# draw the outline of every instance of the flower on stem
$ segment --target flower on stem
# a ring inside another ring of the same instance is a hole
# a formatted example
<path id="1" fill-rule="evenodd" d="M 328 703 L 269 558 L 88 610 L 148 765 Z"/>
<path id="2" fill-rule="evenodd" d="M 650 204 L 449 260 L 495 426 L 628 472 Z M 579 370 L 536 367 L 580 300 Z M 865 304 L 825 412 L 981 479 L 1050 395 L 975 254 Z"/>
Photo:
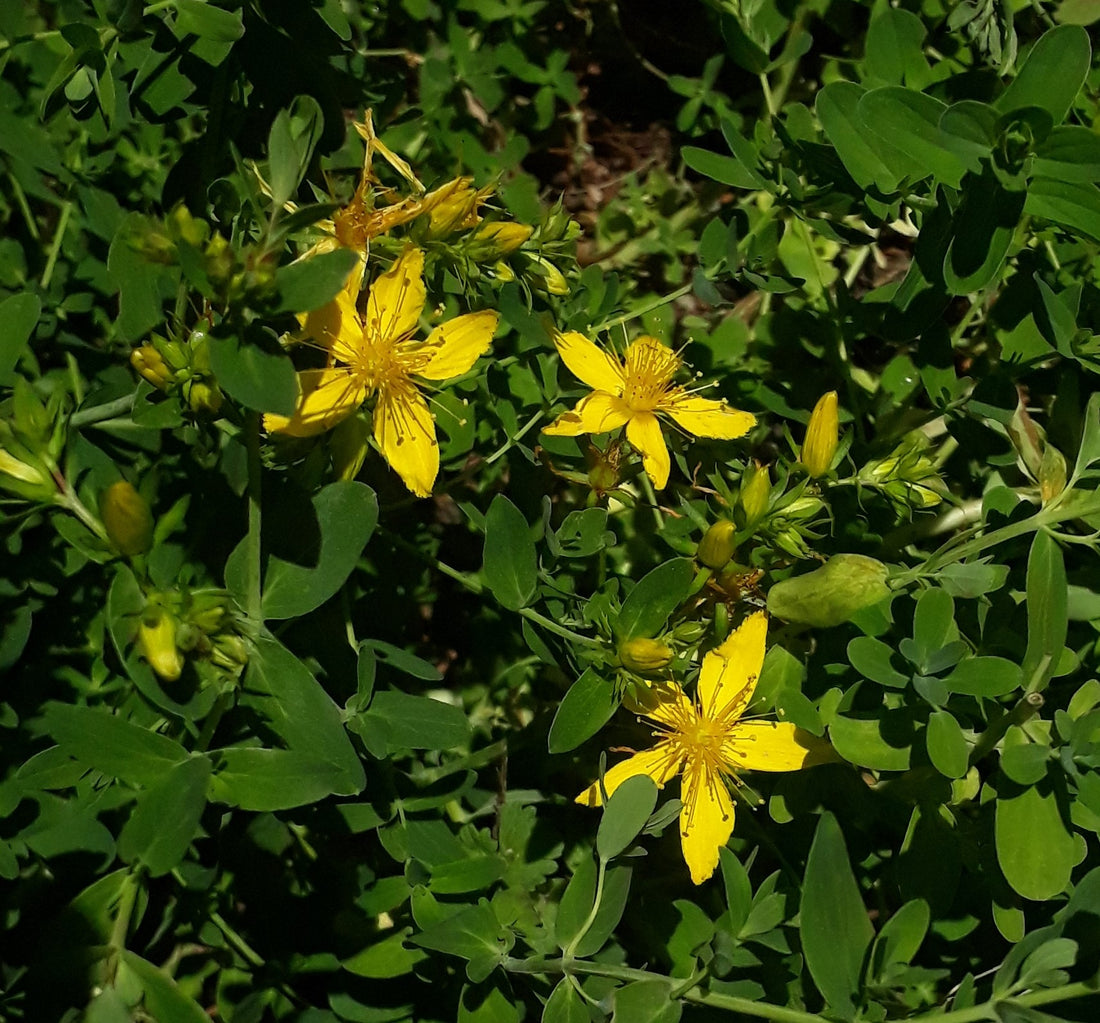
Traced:
<path id="1" fill-rule="evenodd" d="M 744 435 L 756 423 L 753 414 L 732 408 L 725 401 L 706 399 L 672 382 L 683 364 L 679 355 L 652 336 L 641 336 L 629 344 L 622 359 L 608 353 L 578 332 L 556 333 L 554 341 L 562 360 L 574 375 L 594 390 L 543 430 L 547 434 L 566 437 L 603 433 L 625 426 L 627 439 L 643 456 L 644 470 L 659 490 L 667 484 L 671 462 L 657 415 L 665 415 L 693 436 L 730 440 Z"/>
<path id="2" fill-rule="evenodd" d="M 767 624 L 765 613 L 756 612 L 704 659 L 694 701 L 672 682 L 650 689 L 654 701 L 636 709 L 656 724 L 657 745 L 613 766 L 602 779 L 589 787 L 575 799 L 583 805 L 598 806 L 629 777 L 645 774 L 660 787 L 677 775 L 682 775 L 681 845 L 694 884 L 700 884 L 712 875 L 718 863 L 720 849 L 730 837 L 734 824 L 734 806 L 725 780 L 736 782 L 741 770 L 792 771 L 835 760 L 830 744 L 789 723 L 741 720 L 751 700 L 764 659 Z"/>
<path id="3" fill-rule="evenodd" d="M 371 395 L 376 395 L 373 417 L 373 435 L 384 457 L 414 495 L 429 496 L 440 466 L 434 419 L 414 377 L 441 382 L 466 373 L 490 345 L 500 314 L 487 309 L 459 316 L 436 327 L 423 342 L 413 339 L 427 296 L 422 277 L 424 256 L 420 250 L 408 247 L 387 273 L 382 274 L 369 289 L 365 316 L 357 310 L 355 288 L 344 288 L 330 304 L 299 317 L 307 337 L 329 355 L 326 368 L 299 371 L 299 398 L 292 416 L 264 415 L 267 430 L 303 438 L 327 431 L 355 412 Z"/>
<path id="4" fill-rule="evenodd" d="M 802 448 L 800 460 L 812 478 L 822 477 L 830 470 L 839 439 L 838 410 L 838 397 L 836 391 L 829 391 L 820 398 L 812 411 Z"/>

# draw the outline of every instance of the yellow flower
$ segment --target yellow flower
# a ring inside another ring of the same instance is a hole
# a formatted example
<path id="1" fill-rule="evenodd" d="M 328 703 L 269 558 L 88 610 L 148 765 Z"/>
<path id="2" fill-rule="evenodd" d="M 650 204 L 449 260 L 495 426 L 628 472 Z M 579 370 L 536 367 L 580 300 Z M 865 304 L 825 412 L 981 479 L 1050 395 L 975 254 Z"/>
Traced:
<path id="1" fill-rule="evenodd" d="M 838 397 L 836 391 L 829 391 L 820 398 L 812 411 L 801 452 L 801 461 L 811 477 L 816 478 L 823 476 L 829 471 L 838 445 L 839 434 L 838 415 Z"/>
<path id="2" fill-rule="evenodd" d="M 567 368 L 594 391 L 544 430 L 547 434 L 561 436 L 602 433 L 625 426 L 627 439 L 643 456 L 645 471 L 659 490 L 667 484 L 671 462 L 656 414 L 666 415 L 685 431 L 699 437 L 733 439 L 742 436 L 756 423 L 753 414 L 732 408 L 726 402 L 703 398 L 672 382 L 683 362 L 678 355 L 654 337 L 641 336 L 629 344 L 622 360 L 604 351 L 579 332 L 556 333 L 555 345 Z"/>
<path id="3" fill-rule="evenodd" d="M 412 339 L 427 297 L 423 281 L 423 252 L 411 247 L 370 287 L 365 316 L 357 310 L 354 288 L 346 288 L 329 304 L 300 318 L 306 335 L 330 355 L 327 368 L 303 370 L 298 374 L 299 398 L 293 416 L 264 415 L 267 430 L 304 438 L 324 432 L 355 412 L 372 395 L 378 395 L 373 413 L 373 435 L 384 457 L 414 495 L 429 496 L 438 472 L 439 455 L 433 418 L 414 377 L 440 382 L 464 374 L 489 347 L 500 316 L 489 310 L 462 315 L 437 326 L 423 342 Z"/>
<path id="4" fill-rule="evenodd" d="M 647 775 L 660 787 L 680 773 L 682 779 L 680 831 L 683 854 L 695 884 L 700 884 L 712 875 L 719 861 L 719 850 L 730 838 L 734 823 L 734 806 L 725 779 L 736 781 L 739 770 L 790 771 L 813 766 L 836 759 L 828 743 L 788 723 L 740 720 L 751 700 L 764 658 L 767 624 L 765 613 L 756 612 L 704 659 L 694 702 L 673 683 L 653 687 L 655 702 L 638 710 L 659 726 L 657 745 L 613 766 L 603 778 L 603 787 L 609 797 L 628 777 Z M 576 802 L 589 806 L 600 806 L 603 797 L 599 781 L 578 795 Z"/>

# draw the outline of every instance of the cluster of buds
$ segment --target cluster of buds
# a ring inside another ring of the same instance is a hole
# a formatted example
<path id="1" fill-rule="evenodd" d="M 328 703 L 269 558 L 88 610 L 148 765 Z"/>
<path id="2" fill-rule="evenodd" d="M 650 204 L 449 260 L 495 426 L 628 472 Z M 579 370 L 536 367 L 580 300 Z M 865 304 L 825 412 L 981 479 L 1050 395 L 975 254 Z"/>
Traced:
<path id="1" fill-rule="evenodd" d="M 804 487 L 797 487 L 779 499 L 764 523 L 762 528 L 775 545 L 791 557 L 805 559 L 813 557 L 813 545 L 822 538 L 815 528 L 829 513 L 826 504 L 821 498 L 806 492 Z"/>
<path id="2" fill-rule="evenodd" d="M 216 415 L 222 406 L 223 396 L 211 369 L 208 338 L 202 330 L 192 332 L 186 341 L 171 340 L 156 334 L 131 353 L 130 360 L 133 367 L 142 377 L 159 390 L 166 392 L 179 391 L 184 401 L 196 413 Z"/>
<path id="3" fill-rule="evenodd" d="M 916 510 L 932 508 L 941 503 L 946 492 L 946 487 L 933 462 L 918 438 L 907 438 L 886 457 L 869 461 L 859 471 L 856 478 L 859 484 L 877 489 L 890 501 L 899 516 L 905 516 Z"/>
<path id="4" fill-rule="evenodd" d="M 67 438 L 66 394 L 60 390 L 55 391 L 46 402 L 42 401 L 27 381 L 17 376 L 12 396 L 0 406 L 0 488 L 25 500 L 46 504 L 58 502 L 61 497 L 58 481 L 61 477 L 59 463 Z"/>
<path id="5" fill-rule="evenodd" d="M 275 256 L 264 247 L 249 247 L 239 253 L 224 236 L 210 228 L 209 224 L 192 216 L 185 206 L 180 205 L 173 210 L 161 225 L 153 226 L 133 238 L 133 245 L 151 262 L 180 266 L 207 299 L 226 306 L 247 305 L 261 307 L 274 299 L 276 292 L 275 276 L 277 267 Z"/>
<path id="6" fill-rule="evenodd" d="M 211 665 L 221 673 L 236 678 L 248 662 L 248 645 L 238 630 L 226 595 L 221 591 L 188 593 L 174 591 L 150 594 L 140 618 L 137 633 L 137 647 L 154 672 L 164 681 L 173 682 L 181 677 L 187 660 Z"/>

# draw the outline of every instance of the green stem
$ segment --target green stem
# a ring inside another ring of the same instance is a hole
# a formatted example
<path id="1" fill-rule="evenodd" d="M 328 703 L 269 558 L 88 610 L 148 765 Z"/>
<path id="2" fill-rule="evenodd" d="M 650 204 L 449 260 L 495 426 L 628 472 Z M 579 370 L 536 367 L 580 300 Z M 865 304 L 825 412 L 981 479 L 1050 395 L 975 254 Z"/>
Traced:
<path id="1" fill-rule="evenodd" d="M 593 905 L 586 920 L 563 952 L 563 961 L 567 964 L 572 962 L 578 947 L 593 925 L 597 917 L 601 905 L 603 892 L 606 878 L 607 860 L 601 856 L 598 865 L 598 874 L 595 895 Z"/>
<path id="2" fill-rule="evenodd" d="M 610 320 L 606 320 L 595 326 L 589 328 L 591 333 L 596 334 L 614 327 L 641 316 L 681 297 L 691 292 L 694 284 L 688 283 L 668 294 L 659 297 L 647 303 Z"/>
<path id="3" fill-rule="evenodd" d="M 485 459 L 485 465 L 491 465 L 505 454 L 537 423 L 544 417 L 541 411 L 531 417 L 515 434 L 509 438 L 507 442 Z"/>
<path id="4" fill-rule="evenodd" d="M 581 643 L 598 646 L 602 644 L 600 640 L 585 636 L 570 630 L 560 625 L 530 608 L 521 608 L 518 613 L 529 620 L 536 623 L 559 636 Z"/>
<path id="5" fill-rule="evenodd" d="M 106 543 L 110 543 L 106 530 L 102 523 L 83 503 L 64 479 L 57 479 L 59 490 L 56 500 L 58 504 L 77 517 L 95 536 Z"/>
<path id="6" fill-rule="evenodd" d="M 195 752 L 205 752 L 208 748 L 222 717 L 232 702 L 231 696 L 223 691 L 217 698 L 214 705 L 204 720 L 203 725 L 195 745 Z"/>
<path id="7" fill-rule="evenodd" d="M 72 201 L 66 201 L 63 205 L 58 223 L 43 272 L 40 281 L 40 287 L 45 291 L 51 280 L 72 209 Z"/>
<path id="8" fill-rule="evenodd" d="M 257 624 L 262 622 L 261 562 L 262 555 L 261 532 L 261 505 L 262 471 L 260 457 L 260 419 L 258 413 L 249 411 L 245 425 L 248 463 L 248 523 L 247 546 L 247 613 Z"/>
<path id="9" fill-rule="evenodd" d="M 133 393 L 109 402 L 87 408 L 77 410 L 69 419 L 70 426 L 77 428 L 95 424 L 116 418 L 132 410 L 136 395 Z"/>

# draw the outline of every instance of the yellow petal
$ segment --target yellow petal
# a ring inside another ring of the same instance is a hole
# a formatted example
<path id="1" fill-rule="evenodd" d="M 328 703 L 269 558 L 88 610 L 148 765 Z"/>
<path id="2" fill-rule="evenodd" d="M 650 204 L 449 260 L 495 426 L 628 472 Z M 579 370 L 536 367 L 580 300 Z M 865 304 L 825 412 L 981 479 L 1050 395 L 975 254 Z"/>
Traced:
<path id="1" fill-rule="evenodd" d="M 573 410 L 560 415 L 556 421 L 543 429 L 546 434 L 561 436 L 577 436 L 583 434 L 595 434 L 607 432 L 621 427 L 630 420 L 632 412 L 620 398 L 602 391 L 594 391 L 581 400 Z"/>
<path id="2" fill-rule="evenodd" d="M 573 375 L 595 390 L 601 390 L 612 394 L 621 395 L 623 388 L 623 371 L 618 361 L 582 334 L 573 331 L 555 334 L 554 342 L 562 360 Z"/>
<path id="3" fill-rule="evenodd" d="M 686 731 L 697 722 L 698 716 L 694 704 L 684 693 L 680 686 L 673 682 L 659 682 L 628 694 L 624 699 L 624 705 L 630 712 L 646 717 L 677 731 Z"/>
<path id="4" fill-rule="evenodd" d="M 406 249 L 390 269 L 376 280 L 370 289 L 367 308 L 366 329 L 379 340 L 396 340 L 410 334 L 416 329 L 420 314 L 426 301 L 426 292 L 422 278 L 424 258 L 421 250 L 411 247 Z"/>
<path id="5" fill-rule="evenodd" d="M 269 431 L 300 437 L 313 436 L 330 429 L 357 409 L 366 398 L 367 392 L 346 369 L 338 368 L 305 370 L 298 373 L 299 395 L 297 406 L 292 416 L 288 417 L 269 413 L 264 415 L 264 427 Z"/>
<path id="6" fill-rule="evenodd" d="M 732 439 L 744 436 L 755 424 L 755 417 L 750 413 L 735 409 L 724 402 L 687 394 L 679 389 L 675 390 L 659 404 L 658 409 L 666 413 L 683 429 L 695 436 L 719 439 Z"/>
<path id="7" fill-rule="evenodd" d="M 660 787 L 677 774 L 680 767 L 681 757 L 677 755 L 668 743 L 659 743 L 655 748 L 637 753 L 609 769 L 604 776 L 603 784 L 609 798 L 627 778 L 641 775 L 649 777 Z M 602 797 L 598 780 L 577 796 L 575 802 L 593 807 L 602 805 Z"/>
<path id="8" fill-rule="evenodd" d="M 735 769 L 779 772 L 796 770 L 838 761 L 839 757 L 827 741 L 786 722 L 747 721 L 738 723 L 731 728 L 722 748 L 722 755 L 730 767 Z"/>
<path id="9" fill-rule="evenodd" d="M 396 471 L 410 491 L 420 497 L 429 497 L 439 469 L 439 454 L 434 422 L 424 399 L 411 383 L 401 383 L 380 390 L 374 414 L 374 435 L 388 463 Z"/>
<path id="10" fill-rule="evenodd" d="M 698 694 L 704 717 L 714 720 L 724 716 L 731 721 L 740 717 L 752 696 L 763 664 L 767 631 L 767 618 L 764 612 L 758 611 L 749 616 L 719 647 L 705 655 L 698 685 Z"/>
<path id="11" fill-rule="evenodd" d="M 734 806 L 721 774 L 707 766 L 704 758 L 700 757 L 685 765 L 682 787 L 683 806 L 680 816 L 680 831 L 683 854 L 694 884 L 701 884 L 712 875 L 719 862 L 719 851 L 728 841 L 734 827 Z"/>
<path id="12" fill-rule="evenodd" d="M 349 363 L 353 361 L 356 353 L 362 346 L 362 327 L 351 292 L 346 285 L 332 301 L 316 310 L 298 316 L 304 335 L 314 341 L 321 348 L 331 352 L 340 362 Z"/>
<path id="13" fill-rule="evenodd" d="M 640 412 L 632 415 L 627 424 L 627 437 L 632 445 L 643 454 L 643 464 L 645 471 L 652 481 L 656 489 L 662 489 L 666 486 L 670 470 L 670 457 L 656 416 L 649 412 Z"/>
<path id="14" fill-rule="evenodd" d="M 481 355 L 489 348 L 500 318 L 498 312 L 485 310 L 456 317 L 434 329 L 423 344 L 436 350 L 427 365 L 419 371 L 419 375 L 430 380 L 446 380 L 467 372 Z"/>

